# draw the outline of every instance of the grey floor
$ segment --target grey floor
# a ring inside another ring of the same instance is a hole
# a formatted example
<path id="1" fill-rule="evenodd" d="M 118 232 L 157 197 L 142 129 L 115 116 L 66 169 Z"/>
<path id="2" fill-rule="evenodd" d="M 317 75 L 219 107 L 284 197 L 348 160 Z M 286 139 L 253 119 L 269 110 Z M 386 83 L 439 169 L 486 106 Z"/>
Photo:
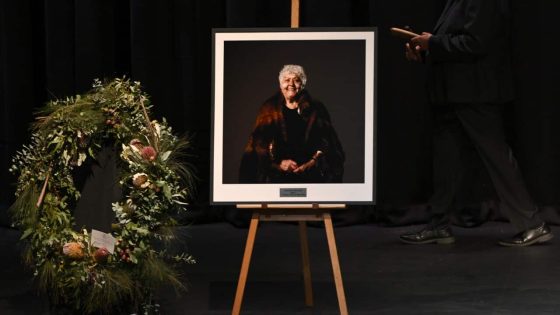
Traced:
<path id="1" fill-rule="evenodd" d="M 499 238 L 510 236 L 513 232 L 508 223 L 490 222 L 476 228 L 454 228 L 458 241 L 453 245 L 429 245 L 417 246 L 400 244 L 397 239 L 399 234 L 419 227 L 386 228 L 372 224 L 335 228 L 348 307 L 351 314 L 560 314 L 560 231 L 559 227 L 552 228 L 559 237 L 549 244 L 523 248 L 505 248 L 495 245 Z M 299 241 L 297 225 L 277 223 L 266 223 L 259 226 L 241 314 L 338 314 L 338 307 L 324 230 L 320 228 L 309 228 L 311 263 L 315 304 L 313 308 L 305 308 L 300 269 Z M 171 289 L 163 289 L 160 295 L 163 314 L 230 314 L 247 233 L 247 229 L 238 229 L 226 223 L 216 223 L 182 228 L 190 251 L 197 259 L 197 265 L 185 266 L 184 271 L 189 292 L 178 297 Z M 0 228 L 0 314 L 49 314 L 47 302 L 34 292 L 31 275 L 21 265 L 17 243 L 19 231 Z"/>

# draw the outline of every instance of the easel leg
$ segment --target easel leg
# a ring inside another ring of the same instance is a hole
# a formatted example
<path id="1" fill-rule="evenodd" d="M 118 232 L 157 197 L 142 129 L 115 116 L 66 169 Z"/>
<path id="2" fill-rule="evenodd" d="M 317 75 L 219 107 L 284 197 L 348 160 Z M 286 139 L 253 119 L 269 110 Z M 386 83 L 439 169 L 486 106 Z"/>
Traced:
<path id="1" fill-rule="evenodd" d="M 242 264 L 235 297 L 232 315 L 238 315 L 240 312 L 248 272 L 252 253 L 259 220 L 259 213 L 253 211 L 253 213 L 248 233 Z"/>
<path id="2" fill-rule="evenodd" d="M 330 254 L 336 288 L 337 296 L 339 304 L 340 314 L 342 315 L 346 315 L 348 314 L 345 296 L 343 285 L 342 277 L 338 257 L 334 232 L 332 221 L 330 213 L 323 213 L 325 228 Z"/>
<path id="3" fill-rule="evenodd" d="M 302 262 L 302 271 L 304 280 L 305 298 L 305 305 L 309 307 L 313 306 L 313 301 L 312 284 L 310 268 L 309 247 L 308 242 L 306 221 L 299 221 L 300 242 L 301 246 Z"/>

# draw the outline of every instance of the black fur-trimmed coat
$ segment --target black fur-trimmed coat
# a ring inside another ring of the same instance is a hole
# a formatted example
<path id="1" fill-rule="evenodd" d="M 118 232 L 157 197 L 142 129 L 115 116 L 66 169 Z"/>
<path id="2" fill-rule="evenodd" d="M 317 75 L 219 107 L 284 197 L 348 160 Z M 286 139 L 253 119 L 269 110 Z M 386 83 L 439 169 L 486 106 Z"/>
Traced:
<path id="1" fill-rule="evenodd" d="M 283 149 L 288 141 L 283 109 L 285 102 L 283 95 L 279 92 L 264 102 L 259 111 L 254 127 L 244 151 L 239 172 L 239 183 L 280 183 L 284 182 L 311 183 L 331 183 L 342 182 L 345 156 L 342 146 L 332 125 L 329 113 L 323 104 L 312 99 L 305 89 L 299 96 L 299 103 L 300 115 L 306 123 L 303 145 L 305 154 L 311 159 L 318 150 L 323 154 L 317 159 L 314 167 L 301 174 L 287 174 L 280 171 L 278 166 L 283 159 L 293 159 L 286 155 Z"/>

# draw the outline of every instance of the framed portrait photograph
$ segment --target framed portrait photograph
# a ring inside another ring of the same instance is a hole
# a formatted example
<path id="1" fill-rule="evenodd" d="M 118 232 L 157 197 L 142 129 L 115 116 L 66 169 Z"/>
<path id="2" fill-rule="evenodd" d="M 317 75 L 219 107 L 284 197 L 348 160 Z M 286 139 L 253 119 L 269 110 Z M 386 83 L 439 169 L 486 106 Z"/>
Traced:
<path id="1" fill-rule="evenodd" d="M 213 29 L 213 93 L 211 165 L 211 204 L 263 203 L 324 203 L 373 204 L 375 200 L 375 174 L 376 28 L 276 28 L 272 29 Z"/>

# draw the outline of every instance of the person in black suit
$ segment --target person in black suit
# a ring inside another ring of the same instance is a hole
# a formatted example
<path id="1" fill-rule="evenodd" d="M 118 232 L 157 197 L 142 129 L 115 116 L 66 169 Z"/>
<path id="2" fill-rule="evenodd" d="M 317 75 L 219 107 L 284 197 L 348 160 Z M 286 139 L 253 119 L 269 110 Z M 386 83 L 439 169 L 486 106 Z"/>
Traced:
<path id="1" fill-rule="evenodd" d="M 509 147 L 505 140 L 502 116 L 503 106 L 514 99 L 509 41 L 509 0 L 449 0 L 432 33 L 424 33 L 411 39 L 406 45 L 406 58 L 411 61 L 424 62 L 428 67 L 428 90 L 434 113 L 434 193 L 430 201 L 431 220 L 425 228 L 418 232 L 400 235 L 401 241 L 410 244 L 453 243 L 455 239 L 449 226 L 449 212 L 456 194 L 461 175 L 460 158 L 461 141 L 468 138 L 473 143 L 489 174 L 500 201 L 501 210 L 520 232 L 510 239 L 501 240 L 498 244 L 506 246 L 525 246 L 548 241 L 553 237 L 550 229 L 539 216 L 537 207 L 529 193 Z"/>

